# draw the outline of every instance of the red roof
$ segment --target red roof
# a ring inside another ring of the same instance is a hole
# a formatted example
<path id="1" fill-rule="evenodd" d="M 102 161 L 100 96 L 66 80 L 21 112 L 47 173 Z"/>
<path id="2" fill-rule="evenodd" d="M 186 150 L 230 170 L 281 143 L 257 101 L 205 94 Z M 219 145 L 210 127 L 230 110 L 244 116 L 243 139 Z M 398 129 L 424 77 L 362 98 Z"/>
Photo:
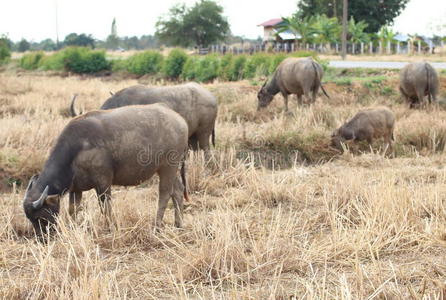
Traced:
<path id="1" fill-rule="evenodd" d="M 281 18 L 274 18 L 276 19 L 272 19 L 258 25 L 259 26 L 267 27 L 274 26 L 279 24 L 284 20 Z"/>

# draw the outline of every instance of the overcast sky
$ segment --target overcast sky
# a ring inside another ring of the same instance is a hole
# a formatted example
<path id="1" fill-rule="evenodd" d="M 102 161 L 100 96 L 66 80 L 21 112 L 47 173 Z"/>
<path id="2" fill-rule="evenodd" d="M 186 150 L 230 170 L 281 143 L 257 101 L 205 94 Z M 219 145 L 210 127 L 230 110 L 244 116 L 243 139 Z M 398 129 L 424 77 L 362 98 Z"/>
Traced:
<path id="1" fill-rule="evenodd" d="M 1 0 L 0 5 L 0 35 L 6 33 L 12 40 L 17 41 L 23 38 L 30 40 L 39 41 L 46 38 L 56 39 L 56 1 L 58 9 L 59 39 L 63 40 L 66 35 L 72 32 L 92 34 L 95 38 L 104 39 L 109 34 L 112 20 L 116 16 L 118 36 L 140 36 L 146 34 L 153 34 L 155 30 L 154 26 L 159 17 L 167 12 L 174 3 L 182 3 L 193 4 L 197 0 L 126 0 L 5 0 Z M 262 35 L 262 30 L 257 25 L 269 19 L 284 16 L 288 16 L 296 10 L 297 0 L 279 0 L 269 1 L 247 0 L 220 0 L 219 2 L 224 8 L 224 13 L 228 18 L 232 32 L 236 35 L 241 35 L 252 38 Z M 446 0 L 410 0 L 405 10 L 395 21 L 395 29 L 401 32 L 425 34 L 430 35 L 435 32 L 431 28 L 438 24 L 446 24 Z M 446 28 L 441 34 L 446 35 Z"/>

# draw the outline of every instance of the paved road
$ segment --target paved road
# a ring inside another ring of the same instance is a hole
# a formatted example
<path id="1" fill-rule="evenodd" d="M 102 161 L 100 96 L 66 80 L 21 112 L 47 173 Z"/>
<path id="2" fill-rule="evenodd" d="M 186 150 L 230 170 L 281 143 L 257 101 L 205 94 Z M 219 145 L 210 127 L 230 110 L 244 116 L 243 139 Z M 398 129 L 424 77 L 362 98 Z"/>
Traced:
<path id="1" fill-rule="evenodd" d="M 376 61 L 330 61 L 329 64 L 330 67 L 339 68 L 378 68 L 397 69 L 401 69 L 408 62 L 398 62 Z M 436 69 L 446 69 L 446 62 L 437 63 L 431 62 L 430 64 Z"/>

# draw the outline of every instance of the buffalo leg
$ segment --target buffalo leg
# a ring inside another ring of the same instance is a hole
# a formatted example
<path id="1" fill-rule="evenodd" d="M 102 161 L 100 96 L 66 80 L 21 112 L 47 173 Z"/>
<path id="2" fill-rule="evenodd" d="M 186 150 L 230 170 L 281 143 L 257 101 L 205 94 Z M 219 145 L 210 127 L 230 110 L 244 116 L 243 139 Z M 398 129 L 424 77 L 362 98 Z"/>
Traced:
<path id="1" fill-rule="evenodd" d="M 197 133 L 198 144 L 200 149 L 205 151 L 205 153 L 209 151 L 210 147 L 210 137 L 211 133 L 205 132 L 199 132 L 201 133 Z"/>
<path id="2" fill-rule="evenodd" d="M 193 150 L 193 151 L 197 151 L 199 149 L 198 144 L 198 140 L 196 134 L 193 134 L 193 135 L 189 137 L 189 142 L 188 140 L 189 146 L 189 148 Z"/>
<path id="3" fill-rule="evenodd" d="M 310 104 L 313 103 L 313 98 L 308 90 L 306 93 L 305 91 L 305 98 L 306 98 L 308 103 Z"/>
<path id="4" fill-rule="evenodd" d="M 159 195 L 158 208 L 156 217 L 155 228 L 157 229 L 162 226 L 162 222 L 167 205 L 169 200 L 172 196 L 173 184 L 176 177 L 176 169 L 171 166 L 168 168 L 161 169 L 158 173 L 160 178 L 159 187 Z"/>
<path id="5" fill-rule="evenodd" d="M 175 226 L 179 228 L 183 227 L 182 226 L 183 220 L 183 208 L 184 210 L 183 203 L 183 198 L 184 186 L 180 179 L 177 176 L 176 180 L 172 197 L 173 202 L 175 211 Z"/>
<path id="6" fill-rule="evenodd" d="M 283 93 L 282 94 L 284 101 L 285 107 L 285 111 L 288 112 L 288 95 Z"/>
<path id="7" fill-rule="evenodd" d="M 77 216 L 77 214 L 80 210 L 80 205 L 82 198 L 82 192 L 70 192 L 69 195 L 69 209 L 68 207 L 69 214 L 73 220 L 75 220 Z"/>
<path id="8" fill-rule="evenodd" d="M 111 191 L 110 187 L 106 187 L 108 188 L 100 188 L 96 189 L 97 194 L 101 211 L 101 213 L 105 215 L 107 223 L 110 224 L 110 223 L 114 223 L 111 200 Z"/>
<path id="9" fill-rule="evenodd" d="M 303 104 L 302 94 L 298 94 L 300 95 L 296 95 L 298 104 L 301 105 Z"/>

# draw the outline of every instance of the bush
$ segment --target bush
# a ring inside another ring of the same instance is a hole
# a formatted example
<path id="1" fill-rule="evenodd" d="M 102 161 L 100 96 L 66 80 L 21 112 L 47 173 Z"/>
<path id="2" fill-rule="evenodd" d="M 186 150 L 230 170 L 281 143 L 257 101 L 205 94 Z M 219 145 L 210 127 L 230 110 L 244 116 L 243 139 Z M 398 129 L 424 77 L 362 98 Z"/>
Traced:
<path id="1" fill-rule="evenodd" d="M 112 67 L 111 67 L 113 72 L 126 71 L 127 71 L 128 67 L 128 61 L 125 59 L 116 59 L 112 60 Z"/>
<path id="2" fill-rule="evenodd" d="M 110 62 L 108 62 L 105 55 L 105 51 L 94 51 L 84 47 L 70 47 L 61 51 L 62 53 L 64 68 L 67 72 L 68 71 L 81 74 L 86 73 L 94 73 L 105 70 L 109 70 L 111 66 Z"/>
<path id="3" fill-rule="evenodd" d="M 218 77 L 219 61 L 218 57 L 215 55 L 207 55 L 198 60 L 198 65 L 196 71 L 196 79 L 200 82 L 208 82 L 213 80 Z"/>
<path id="4" fill-rule="evenodd" d="M 139 53 L 132 56 L 128 59 L 127 66 L 127 70 L 131 73 L 138 75 L 153 74 L 159 73 L 162 67 L 163 60 L 163 56 L 159 52 L 153 51 L 144 51 L 146 52 Z"/>
<path id="5" fill-rule="evenodd" d="M 240 80 L 244 78 L 243 70 L 247 59 L 245 55 L 241 55 L 236 57 L 231 61 L 231 64 L 229 70 L 229 80 L 231 81 L 235 81 Z"/>
<path id="6" fill-rule="evenodd" d="M 280 63 L 287 57 L 285 54 L 279 53 L 280 54 L 273 55 L 272 59 L 270 61 L 269 70 L 269 74 L 270 74 L 274 73 Z"/>
<path id="7" fill-rule="evenodd" d="M 39 69 L 46 70 L 51 70 L 60 71 L 64 69 L 63 53 L 61 52 L 57 52 L 53 54 L 48 56 L 44 56 L 39 62 Z"/>
<path id="8" fill-rule="evenodd" d="M 163 73 L 167 77 L 171 79 L 178 79 L 181 74 L 182 74 L 183 68 L 188 58 L 186 52 L 181 49 L 173 49 L 169 54 L 165 61 L 163 68 Z"/>
<path id="9" fill-rule="evenodd" d="M 27 70 L 34 70 L 38 68 L 40 64 L 40 62 L 44 57 L 45 56 L 43 52 L 39 51 L 40 52 L 33 52 L 22 56 L 19 63 L 20 67 Z"/>
<path id="10" fill-rule="evenodd" d="M 0 39 L 0 64 L 6 63 L 10 58 L 11 57 L 11 53 L 7 43 L 5 39 Z"/>
<path id="11" fill-rule="evenodd" d="M 218 77 L 223 80 L 230 80 L 230 74 L 231 64 L 233 59 L 233 55 L 231 54 L 226 54 L 221 58 L 220 63 Z"/>
<path id="12" fill-rule="evenodd" d="M 267 76 L 269 73 L 269 66 L 271 63 L 271 56 L 266 54 L 259 53 L 249 57 L 246 62 L 244 68 L 244 78 L 253 78 L 256 76 Z"/>
<path id="13" fill-rule="evenodd" d="M 192 56 L 188 58 L 183 68 L 181 76 L 184 80 L 195 80 L 197 76 L 197 72 L 198 58 L 193 56 Z"/>

